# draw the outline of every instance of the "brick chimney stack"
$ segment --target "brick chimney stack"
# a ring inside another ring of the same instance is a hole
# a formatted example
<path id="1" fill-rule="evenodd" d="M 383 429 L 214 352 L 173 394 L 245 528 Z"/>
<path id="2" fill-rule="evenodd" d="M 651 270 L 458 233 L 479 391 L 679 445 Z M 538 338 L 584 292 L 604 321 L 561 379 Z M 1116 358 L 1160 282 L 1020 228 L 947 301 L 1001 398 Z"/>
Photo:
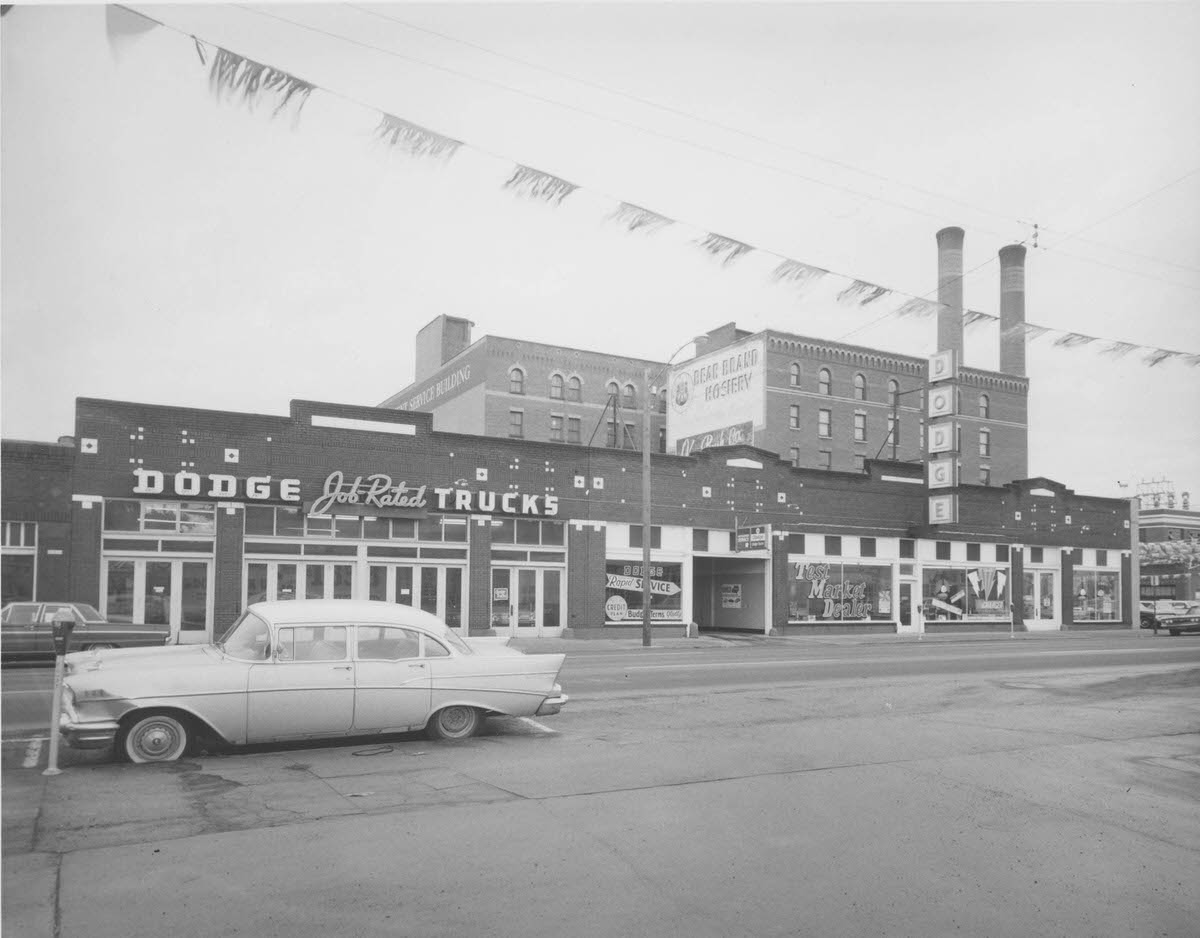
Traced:
<path id="1" fill-rule="evenodd" d="M 999 250 L 1000 275 L 1000 331 L 999 372 L 1019 376 L 1026 376 L 1026 342 L 1024 330 L 1019 327 L 1025 323 L 1025 264 L 1026 248 L 1021 245 L 1008 245 Z"/>
<path id="2" fill-rule="evenodd" d="M 954 349 L 960 363 L 963 355 L 963 253 L 964 231 L 958 227 L 947 227 L 937 232 L 936 237 L 938 249 L 938 302 L 942 305 L 938 313 L 937 350 Z"/>

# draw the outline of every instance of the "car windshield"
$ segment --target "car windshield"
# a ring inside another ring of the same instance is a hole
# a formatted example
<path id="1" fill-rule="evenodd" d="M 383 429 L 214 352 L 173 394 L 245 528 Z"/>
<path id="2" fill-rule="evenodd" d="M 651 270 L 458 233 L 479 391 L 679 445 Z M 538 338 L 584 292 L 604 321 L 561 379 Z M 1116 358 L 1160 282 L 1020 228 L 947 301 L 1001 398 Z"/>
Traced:
<path id="1" fill-rule="evenodd" d="M 247 612 L 225 634 L 218 646 L 226 654 L 232 657 L 249 660 L 262 660 L 269 657 L 270 643 L 270 628 L 264 621 L 252 613 Z"/>

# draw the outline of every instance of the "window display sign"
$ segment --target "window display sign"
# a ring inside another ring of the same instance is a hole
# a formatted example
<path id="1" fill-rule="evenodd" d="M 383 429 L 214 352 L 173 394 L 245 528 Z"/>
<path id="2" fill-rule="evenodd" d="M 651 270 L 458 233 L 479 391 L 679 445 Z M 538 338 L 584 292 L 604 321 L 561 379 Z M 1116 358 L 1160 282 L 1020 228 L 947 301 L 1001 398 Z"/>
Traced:
<path id="1" fill-rule="evenodd" d="M 722 607 L 730 609 L 738 609 L 742 608 L 742 592 L 740 583 L 726 583 L 721 585 Z"/>
<path id="2" fill-rule="evenodd" d="M 1076 571 L 1073 575 L 1073 585 L 1074 605 L 1073 616 L 1076 621 L 1092 620 L 1097 621 L 1115 621 L 1121 617 L 1119 593 L 1120 575 L 1114 571 Z"/>
<path id="3" fill-rule="evenodd" d="M 889 620 L 892 614 L 892 566 L 885 565 L 827 562 L 792 563 L 793 578 L 789 581 L 788 621 L 871 620 Z"/>
<path id="4" fill-rule="evenodd" d="M 1009 573 L 1006 567 L 977 567 L 973 568 L 927 568 L 925 574 L 924 597 L 924 615 L 928 620 L 1003 619 L 1009 618 Z"/>
<path id="5" fill-rule="evenodd" d="M 612 621 L 641 620 L 643 591 L 642 564 L 635 562 L 609 561 L 606 565 L 606 619 Z M 650 564 L 651 619 L 655 621 L 682 621 L 682 563 L 677 563 Z"/>
<path id="6" fill-rule="evenodd" d="M 764 339 L 755 339 L 703 355 L 671 370 L 668 387 L 669 409 L 666 444 L 671 451 L 681 452 L 681 445 L 687 440 L 692 451 L 704 447 L 691 442 L 711 434 L 718 439 L 722 433 L 728 437 L 736 427 L 740 436 L 745 433 L 745 424 L 751 429 L 764 426 L 766 353 Z M 703 445 L 722 445 L 714 441 Z"/>

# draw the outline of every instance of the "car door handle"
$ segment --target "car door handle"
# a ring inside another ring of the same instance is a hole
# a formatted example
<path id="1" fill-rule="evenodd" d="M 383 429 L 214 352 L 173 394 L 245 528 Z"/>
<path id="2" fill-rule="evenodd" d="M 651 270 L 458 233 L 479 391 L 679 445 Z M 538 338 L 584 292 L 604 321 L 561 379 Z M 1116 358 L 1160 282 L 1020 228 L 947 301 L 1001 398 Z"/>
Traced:
<path id="1" fill-rule="evenodd" d="M 424 669 L 425 666 L 422 664 L 410 664 L 407 666 L 411 669 Z"/>
<path id="2" fill-rule="evenodd" d="M 333 670 L 351 670 L 351 666 L 348 665 L 344 666 L 336 666 L 331 669 Z"/>

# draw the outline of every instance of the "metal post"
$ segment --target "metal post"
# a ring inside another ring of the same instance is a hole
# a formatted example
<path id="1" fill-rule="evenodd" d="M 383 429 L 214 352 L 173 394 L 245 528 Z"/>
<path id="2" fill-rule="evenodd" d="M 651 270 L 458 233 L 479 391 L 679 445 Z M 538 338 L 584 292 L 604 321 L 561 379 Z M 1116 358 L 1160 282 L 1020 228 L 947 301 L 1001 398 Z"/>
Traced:
<path id="1" fill-rule="evenodd" d="M 50 728 L 48 765 L 42 774 L 49 776 L 62 774 L 57 764 L 60 738 L 59 724 L 61 715 L 61 700 L 64 672 L 64 655 L 58 654 L 55 659 L 55 670 L 52 697 L 52 707 Z"/>
<path id="2" fill-rule="evenodd" d="M 1135 630 L 1140 629 L 1140 540 L 1139 523 L 1140 497 L 1134 496 L 1129 499 L 1130 513 L 1130 581 L 1129 592 L 1131 599 L 1131 627 Z"/>
<path id="3" fill-rule="evenodd" d="M 643 540 L 642 579 L 642 647 L 651 647 L 651 594 L 650 581 L 651 539 L 651 466 L 650 452 L 651 440 L 650 369 L 644 369 L 642 464 L 642 518 Z"/>

